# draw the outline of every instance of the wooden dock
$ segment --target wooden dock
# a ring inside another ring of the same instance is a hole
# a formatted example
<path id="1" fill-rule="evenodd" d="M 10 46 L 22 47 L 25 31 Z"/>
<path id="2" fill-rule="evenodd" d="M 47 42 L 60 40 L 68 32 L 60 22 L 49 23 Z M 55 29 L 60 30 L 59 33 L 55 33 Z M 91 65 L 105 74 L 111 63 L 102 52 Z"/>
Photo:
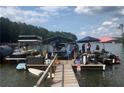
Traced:
<path id="1" fill-rule="evenodd" d="M 68 63 L 64 65 L 64 87 L 79 87 L 79 85 L 74 73 L 74 72 L 70 63 Z"/>
<path id="2" fill-rule="evenodd" d="M 92 63 L 86 64 L 80 64 L 81 69 L 96 69 L 105 70 L 106 65 L 99 62 L 96 64 Z M 72 64 L 72 67 L 76 68 L 78 66 L 76 64 Z"/>
<path id="3" fill-rule="evenodd" d="M 79 87 L 79 85 L 74 73 L 73 69 L 70 63 L 71 62 L 66 62 L 69 60 L 62 60 L 60 61 L 63 66 L 57 66 L 54 79 L 53 80 L 53 85 L 52 83 L 51 87 Z"/>
<path id="4" fill-rule="evenodd" d="M 51 87 L 79 87 L 79 86 L 78 82 L 76 78 L 72 67 L 76 68 L 77 70 L 77 66 L 78 65 L 74 64 L 74 60 L 60 60 L 61 64 L 63 64 L 63 70 L 61 66 L 57 66 L 56 73 L 55 71 L 55 76 L 53 80 L 53 85 L 52 83 Z M 80 66 L 82 71 L 82 69 L 98 69 L 105 70 L 105 65 L 101 63 L 93 64 L 95 63 L 91 63 L 87 64 L 81 64 Z"/>
<path id="5" fill-rule="evenodd" d="M 59 59 L 60 63 L 59 65 L 54 64 L 55 59 L 56 61 L 56 55 L 50 64 L 47 68 L 42 76 L 40 77 L 35 86 L 37 87 L 41 87 L 42 86 L 44 81 L 47 76 L 47 75 L 50 71 L 50 76 L 52 81 L 51 83 L 51 87 L 79 87 L 79 85 L 74 72 L 73 69 L 73 67 L 78 67 L 76 66 L 78 65 L 74 64 L 74 60 L 60 60 Z M 80 66 L 82 71 L 82 68 L 92 69 L 96 69 L 101 68 L 99 69 L 105 70 L 105 65 L 101 63 L 96 63 L 98 64 L 92 63 L 87 63 L 89 64 L 84 64 L 86 65 L 82 64 Z M 54 72 L 52 71 L 52 67 L 55 67 L 56 65 L 56 69 L 54 69 Z M 52 72 L 53 74 L 54 73 L 54 77 L 52 77 Z"/>
<path id="6" fill-rule="evenodd" d="M 58 65 L 56 68 L 56 70 L 52 83 L 51 87 L 63 87 L 64 85 L 63 86 L 64 81 L 63 83 L 64 79 L 63 76 L 64 72 L 63 74 L 64 68 L 63 70 L 64 65 Z"/>

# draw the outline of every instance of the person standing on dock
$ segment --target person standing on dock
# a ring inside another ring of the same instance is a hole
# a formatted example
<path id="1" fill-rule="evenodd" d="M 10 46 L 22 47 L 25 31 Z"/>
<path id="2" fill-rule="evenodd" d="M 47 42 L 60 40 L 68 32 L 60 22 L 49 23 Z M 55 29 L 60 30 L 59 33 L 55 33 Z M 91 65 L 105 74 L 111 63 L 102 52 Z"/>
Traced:
<path id="1" fill-rule="evenodd" d="M 82 53 L 85 53 L 85 44 L 83 44 L 82 47 Z"/>
<path id="2" fill-rule="evenodd" d="M 71 57 L 72 48 L 71 50 L 71 44 L 68 44 L 66 49 L 68 58 L 69 60 Z"/>
<path id="3" fill-rule="evenodd" d="M 96 51 L 100 51 L 100 49 L 99 45 L 96 45 Z"/>
<path id="4" fill-rule="evenodd" d="M 73 56 L 75 60 L 76 58 L 77 57 L 79 48 L 77 44 L 75 43 L 73 50 Z"/>
<path id="5" fill-rule="evenodd" d="M 91 53 L 91 45 L 92 44 L 88 43 L 86 49 L 87 47 L 87 53 Z"/>

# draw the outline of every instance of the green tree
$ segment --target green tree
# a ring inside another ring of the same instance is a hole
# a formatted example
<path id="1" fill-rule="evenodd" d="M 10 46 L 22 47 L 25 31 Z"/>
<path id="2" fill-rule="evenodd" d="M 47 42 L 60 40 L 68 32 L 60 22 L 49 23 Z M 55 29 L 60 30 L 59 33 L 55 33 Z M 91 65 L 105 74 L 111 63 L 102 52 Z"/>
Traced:
<path id="1" fill-rule="evenodd" d="M 122 31 L 122 42 L 124 45 L 124 24 L 120 24 L 118 28 Z"/>
<path id="2" fill-rule="evenodd" d="M 66 32 L 62 32 L 58 31 L 54 32 L 52 31 L 48 31 L 46 28 L 34 26 L 32 25 L 28 25 L 25 23 L 17 22 L 13 22 L 11 21 L 7 18 L 1 17 L 0 20 L 0 39 L 1 43 L 16 42 L 17 42 L 18 38 L 18 35 L 36 35 L 40 36 L 44 39 L 45 39 L 55 36 L 59 35 L 73 40 L 75 41 L 77 38 L 74 34 Z"/>

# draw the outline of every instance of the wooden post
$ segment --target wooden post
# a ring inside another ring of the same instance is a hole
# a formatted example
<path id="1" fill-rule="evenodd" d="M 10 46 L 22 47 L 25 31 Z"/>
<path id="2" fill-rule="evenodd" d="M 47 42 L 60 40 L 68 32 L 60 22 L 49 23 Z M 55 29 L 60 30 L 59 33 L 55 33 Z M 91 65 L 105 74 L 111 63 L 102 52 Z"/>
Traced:
<path id="1" fill-rule="evenodd" d="M 52 79 L 52 65 L 50 68 L 50 79 Z"/>
<path id="2" fill-rule="evenodd" d="M 53 73 L 55 73 L 55 69 L 56 69 L 55 65 L 55 61 L 54 60 L 52 67 L 53 65 Z"/>
<path id="3" fill-rule="evenodd" d="M 47 68 L 43 74 L 39 79 L 36 84 L 35 87 L 37 86 L 38 87 L 42 85 L 43 84 L 43 80 L 44 81 L 48 74 L 49 71 L 50 73 L 50 79 L 52 76 L 52 68 L 51 68 L 57 56 L 57 53 L 54 58 Z"/>
<path id="4" fill-rule="evenodd" d="M 64 63 L 62 66 L 62 87 L 64 87 Z"/>
<path id="5" fill-rule="evenodd" d="M 103 70 L 105 70 L 106 65 L 103 65 Z"/>

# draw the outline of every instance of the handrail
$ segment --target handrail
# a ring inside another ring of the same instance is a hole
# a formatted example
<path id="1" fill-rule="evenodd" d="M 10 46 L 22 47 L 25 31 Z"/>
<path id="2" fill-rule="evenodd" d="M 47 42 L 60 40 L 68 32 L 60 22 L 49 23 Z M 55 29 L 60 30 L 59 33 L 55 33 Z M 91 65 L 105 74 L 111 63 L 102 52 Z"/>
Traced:
<path id="1" fill-rule="evenodd" d="M 64 63 L 62 66 L 62 87 L 64 87 Z"/>
<path id="2" fill-rule="evenodd" d="M 54 58 L 47 68 L 46 70 L 37 82 L 35 86 L 36 87 L 40 87 L 42 83 L 46 77 L 49 71 L 55 60 L 57 56 L 57 53 Z"/>

